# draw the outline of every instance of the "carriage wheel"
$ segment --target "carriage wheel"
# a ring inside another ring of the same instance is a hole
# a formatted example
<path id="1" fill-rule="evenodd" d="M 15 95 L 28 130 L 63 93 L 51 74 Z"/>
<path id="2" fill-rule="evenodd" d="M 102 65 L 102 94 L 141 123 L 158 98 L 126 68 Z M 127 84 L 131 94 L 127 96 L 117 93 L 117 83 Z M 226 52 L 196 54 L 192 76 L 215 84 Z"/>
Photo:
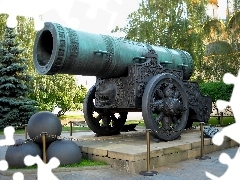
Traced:
<path id="1" fill-rule="evenodd" d="M 145 88 L 142 100 L 142 113 L 145 124 L 147 129 L 151 129 L 152 133 L 151 134 L 155 137 L 166 141 L 173 140 L 179 137 L 182 131 L 185 127 L 187 123 L 189 110 L 188 105 L 188 100 L 183 84 L 179 79 L 174 76 L 170 74 L 166 73 L 161 75 L 154 76 L 148 83 Z"/>
<path id="2" fill-rule="evenodd" d="M 113 113 L 111 112 L 107 109 L 96 108 L 94 104 L 96 88 L 94 85 L 92 88 L 90 88 L 85 98 L 84 105 L 83 104 L 84 117 L 87 124 L 90 129 L 98 135 L 103 136 L 107 136 L 112 135 L 119 134 L 121 129 L 124 125 L 126 121 L 127 117 L 127 112 Z"/>

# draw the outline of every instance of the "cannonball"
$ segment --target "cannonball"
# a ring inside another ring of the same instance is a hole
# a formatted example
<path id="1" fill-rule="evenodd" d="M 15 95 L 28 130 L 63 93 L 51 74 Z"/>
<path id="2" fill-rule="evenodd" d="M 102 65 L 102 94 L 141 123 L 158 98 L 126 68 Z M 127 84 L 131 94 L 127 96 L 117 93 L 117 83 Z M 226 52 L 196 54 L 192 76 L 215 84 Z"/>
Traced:
<path id="1" fill-rule="evenodd" d="M 24 163 L 24 159 L 27 155 L 31 155 L 33 156 L 40 155 L 38 156 L 42 157 L 42 152 L 39 146 L 35 142 L 27 140 L 20 139 L 15 141 L 15 144 L 8 147 L 5 155 L 5 159 L 8 163 L 10 167 L 17 168 L 27 167 L 26 166 Z"/>
<path id="2" fill-rule="evenodd" d="M 82 153 L 79 147 L 75 142 L 68 140 L 56 140 L 50 144 L 46 152 L 47 159 L 47 163 L 52 157 L 55 157 L 59 159 L 60 163 L 60 165 L 68 165 L 80 162 L 82 159 Z"/>
<path id="3" fill-rule="evenodd" d="M 47 133 L 46 138 L 46 143 L 48 143 L 49 144 L 57 139 L 58 138 L 56 137 L 61 135 L 62 127 L 61 123 L 57 116 L 51 112 L 46 111 L 43 111 L 36 113 L 30 117 L 30 118 L 27 125 L 27 130 L 29 137 L 38 143 L 42 143 L 41 133 L 45 132 Z"/>

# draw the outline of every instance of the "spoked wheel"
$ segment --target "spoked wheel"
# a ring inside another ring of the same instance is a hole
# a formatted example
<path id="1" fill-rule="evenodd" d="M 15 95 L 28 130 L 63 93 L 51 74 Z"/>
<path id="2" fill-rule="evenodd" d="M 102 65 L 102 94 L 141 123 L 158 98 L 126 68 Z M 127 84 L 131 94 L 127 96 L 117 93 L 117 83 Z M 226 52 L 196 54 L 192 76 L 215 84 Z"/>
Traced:
<path id="1" fill-rule="evenodd" d="M 90 88 L 85 98 L 84 105 L 83 104 L 84 117 L 89 128 L 98 135 L 103 136 L 107 136 L 112 135 L 119 134 L 121 129 L 124 125 L 126 121 L 127 117 L 127 112 L 115 113 L 110 112 L 109 109 L 106 109 L 96 108 L 94 103 L 95 97 L 96 87 L 94 86 Z"/>
<path id="2" fill-rule="evenodd" d="M 179 79 L 174 76 L 170 74 L 166 73 L 161 75 L 154 76 L 148 83 L 145 88 L 142 100 L 142 113 L 145 124 L 147 129 L 152 129 L 152 135 L 157 138 L 168 141 L 173 140 L 179 137 L 181 133 L 181 131 L 185 128 L 187 121 L 189 111 L 188 104 L 188 99 L 182 83 Z"/>

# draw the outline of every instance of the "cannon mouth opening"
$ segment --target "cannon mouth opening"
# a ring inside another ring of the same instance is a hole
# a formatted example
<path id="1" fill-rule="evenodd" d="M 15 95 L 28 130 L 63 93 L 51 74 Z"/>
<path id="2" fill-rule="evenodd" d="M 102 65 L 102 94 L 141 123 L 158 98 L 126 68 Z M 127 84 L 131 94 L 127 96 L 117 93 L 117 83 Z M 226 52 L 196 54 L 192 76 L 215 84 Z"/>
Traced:
<path id="1" fill-rule="evenodd" d="M 46 66 L 49 62 L 52 55 L 53 49 L 53 38 L 52 33 L 48 30 L 44 30 L 41 34 L 39 38 L 39 40 L 37 46 L 37 62 L 38 62 L 40 66 Z"/>

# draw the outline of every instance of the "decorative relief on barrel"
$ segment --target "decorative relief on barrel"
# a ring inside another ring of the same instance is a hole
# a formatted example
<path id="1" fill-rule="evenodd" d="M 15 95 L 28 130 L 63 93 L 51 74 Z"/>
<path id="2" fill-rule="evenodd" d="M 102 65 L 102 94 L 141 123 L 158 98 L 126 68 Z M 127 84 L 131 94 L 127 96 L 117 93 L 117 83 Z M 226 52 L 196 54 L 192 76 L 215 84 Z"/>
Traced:
<path id="1" fill-rule="evenodd" d="M 106 45 L 106 47 L 108 54 L 106 56 L 106 66 L 105 70 L 104 75 L 100 75 L 103 77 L 106 77 L 113 72 L 114 68 L 116 68 L 115 65 L 116 67 L 116 62 L 114 60 L 114 54 L 113 39 L 112 37 L 106 35 L 102 35 L 103 38 Z"/>
<path id="2" fill-rule="evenodd" d="M 52 66 L 51 70 L 51 74 L 54 74 L 58 72 L 62 67 L 64 61 L 64 57 L 66 52 L 66 41 L 64 28 L 61 25 L 57 24 L 56 25 L 56 29 L 59 36 L 59 43 L 60 41 L 59 46 L 57 51 L 56 49 L 57 53 L 57 58 L 55 62 L 54 60 L 54 64 Z"/>
<path id="3" fill-rule="evenodd" d="M 191 76 L 193 72 L 193 61 L 191 57 L 188 53 L 181 50 L 176 49 L 177 52 L 179 53 L 182 60 L 183 64 L 179 64 L 178 66 L 182 66 L 182 70 L 186 73 L 183 74 L 187 77 L 184 77 L 184 79 L 190 79 Z M 185 72 L 186 71 L 188 72 Z"/>
<path id="4" fill-rule="evenodd" d="M 70 45 L 69 47 L 70 51 L 69 55 L 70 53 L 69 60 L 71 62 L 66 63 L 69 65 L 67 66 L 74 67 L 75 65 L 75 61 L 76 63 L 78 59 L 79 47 L 79 41 L 76 31 L 73 30 L 69 28 L 66 28 L 67 32 L 68 32 L 68 36 L 70 41 Z"/>
<path id="5" fill-rule="evenodd" d="M 193 60 L 191 56 L 188 52 L 184 51 L 184 53 L 187 57 L 188 55 L 187 61 L 189 65 L 190 68 L 188 68 L 189 70 L 189 80 L 192 75 L 194 68 Z"/>

